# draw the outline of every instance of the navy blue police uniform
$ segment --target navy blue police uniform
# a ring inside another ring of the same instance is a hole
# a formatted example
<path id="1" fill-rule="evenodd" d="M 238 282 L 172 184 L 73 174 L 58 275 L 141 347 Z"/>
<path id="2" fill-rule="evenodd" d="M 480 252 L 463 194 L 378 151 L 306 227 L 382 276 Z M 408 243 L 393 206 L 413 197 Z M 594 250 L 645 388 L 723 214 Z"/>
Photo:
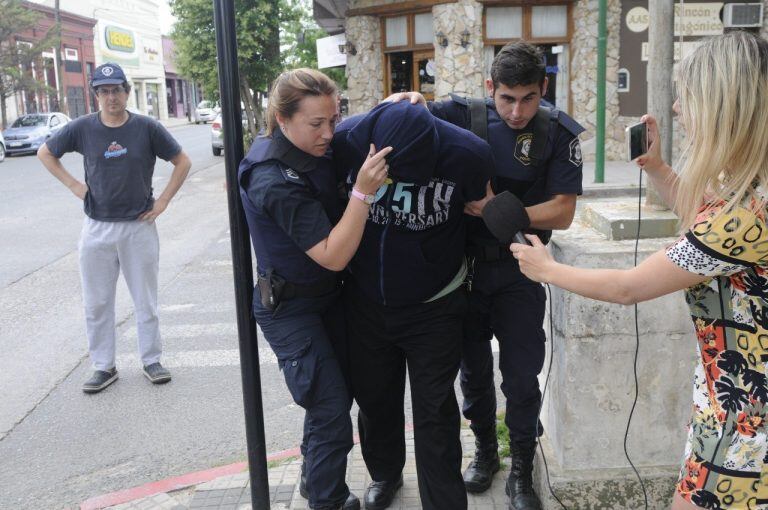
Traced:
<path id="1" fill-rule="evenodd" d="M 462 213 L 465 202 L 482 199 L 494 164 L 487 144 L 469 132 L 432 117 L 423 106 L 383 103 L 366 115 L 352 117 L 339 124 L 331 147 L 350 173 L 350 186 L 372 142 L 377 148 L 394 147 L 388 158 L 390 181 L 377 190 L 360 246 L 350 265 L 352 280 L 345 288 L 349 334 L 352 385 L 360 410 L 358 416 L 362 453 L 373 481 L 397 483 L 405 462 L 404 403 L 406 364 L 411 387 L 417 475 L 422 507 L 427 510 L 465 510 L 468 504 L 461 474 L 460 415 L 453 387 L 461 356 L 461 326 L 466 307 L 466 292 L 462 285 L 465 268 L 466 216 Z"/>
<path id="2" fill-rule="evenodd" d="M 258 137 L 239 167 L 238 176 L 241 196 L 257 261 L 258 284 L 254 290 L 253 314 L 276 357 L 293 400 L 306 410 L 303 448 L 306 470 L 306 484 L 311 508 L 337 510 L 347 499 L 350 493 L 345 481 L 347 455 L 352 446 L 351 399 L 344 371 L 345 328 L 338 275 L 314 262 L 305 252 L 327 237 L 344 211 L 334 167 L 328 157 L 316 158 L 298 149 L 278 130 L 270 137 Z"/>
<path id="3" fill-rule="evenodd" d="M 497 402 L 493 378 L 493 359 L 490 340 L 495 335 L 499 343 L 499 368 L 502 375 L 501 389 L 506 398 L 506 422 L 512 442 L 524 443 L 536 440 L 544 431 L 537 419 L 541 396 L 537 377 L 543 366 L 546 336 L 543 329 L 546 295 L 543 286 L 528 279 L 521 273 L 507 246 L 502 246 L 490 233 L 480 218 L 472 218 L 466 251 L 473 265 L 470 275 L 469 311 L 464 327 L 464 345 L 460 380 L 464 401 L 462 410 L 479 440 L 495 432 Z M 582 194 L 582 156 L 578 136 L 585 129 L 566 114 L 553 108 L 544 101 L 537 114 L 525 128 L 518 130 L 510 128 L 498 114 L 492 99 L 486 99 L 483 117 L 487 139 L 496 161 L 496 173 L 491 182 L 495 194 L 510 190 L 527 206 L 544 203 L 557 194 Z M 429 103 L 430 111 L 437 117 L 477 132 L 478 116 L 471 113 L 478 101 L 453 96 L 449 101 Z M 531 231 L 547 242 L 552 231 Z"/>

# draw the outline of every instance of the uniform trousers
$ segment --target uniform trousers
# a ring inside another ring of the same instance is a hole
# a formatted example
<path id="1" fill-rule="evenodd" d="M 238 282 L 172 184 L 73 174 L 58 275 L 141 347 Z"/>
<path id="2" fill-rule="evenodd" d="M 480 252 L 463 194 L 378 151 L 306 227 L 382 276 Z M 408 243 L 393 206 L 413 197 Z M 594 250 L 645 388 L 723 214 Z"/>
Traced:
<path id="1" fill-rule="evenodd" d="M 544 361 L 546 336 L 543 328 L 546 300 L 546 294 L 543 286 L 530 280 L 520 273 L 516 260 L 508 258 L 491 262 L 475 261 L 468 310 L 464 325 L 464 338 L 460 382 L 464 398 L 462 411 L 475 433 L 495 429 L 497 405 L 494 383 L 493 360 L 490 341 L 495 335 L 499 343 L 499 367 L 502 377 L 501 389 L 506 398 L 506 422 L 512 442 L 533 441 L 544 432 L 538 419 L 541 396 L 538 380 Z"/>
<path id="2" fill-rule="evenodd" d="M 312 298 L 296 298 L 283 301 L 274 312 L 263 308 L 258 298 L 254 300 L 254 316 L 268 342 L 276 355 L 288 389 L 295 403 L 305 409 L 304 434 L 302 449 L 304 456 L 306 480 L 310 508 L 335 510 L 345 502 L 350 492 L 345 482 L 347 456 L 353 445 L 350 412 L 351 398 L 333 346 L 338 339 L 329 338 L 329 331 L 334 331 L 338 324 L 331 328 L 326 327 L 327 315 L 333 307 L 343 307 L 337 291 L 326 297 Z"/>
<path id="3" fill-rule="evenodd" d="M 121 271 L 133 300 L 137 327 L 139 357 L 145 366 L 159 361 L 162 349 L 157 309 L 159 258 L 159 240 L 155 222 L 138 221 L 104 222 L 85 217 L 79 242 L 79 260 L 89 352 L 94 369 L 107 371 L 114 367 L 116 339 L 115 326 L 115 309 L 116 287 L 118 277 Z"/>
<path id="4" fill-rule="evenodd" d="M 384 306 L 368 298 L 353 284 L 346 287 L 345 298 L 349 326 L 350 342 L 351 378 L 354 396 L 360 408 L 358 416 L 362 454 L 373 481 L 397 481 L 405 465 L 404 400 L 406 369 L 410 380 L 417 475 L 422 508 L 428 510 L 463 510 L 467 508 L 467 498 L 461 473 L 460 416 L 453 385 L 458 372 L 461 353 L 461 324 L 466 308 L 466 296 L 463 287 L 433 302 L 399 307 Z"/>

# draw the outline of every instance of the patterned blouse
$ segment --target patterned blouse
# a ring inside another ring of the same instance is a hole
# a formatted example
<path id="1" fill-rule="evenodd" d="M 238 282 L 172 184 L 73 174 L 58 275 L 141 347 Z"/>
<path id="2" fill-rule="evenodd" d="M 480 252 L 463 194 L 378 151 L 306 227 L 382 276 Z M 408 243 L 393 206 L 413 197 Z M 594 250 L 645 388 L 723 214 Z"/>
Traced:
<path id="1" fill-rule="evenodd" d="M 687 271 L 712 278 L 685 291 L 696 333 L 699 358 L 694 377 L 693 409 L 684 461 L 677 487 L 678 492 L 689 502 L 707 509 L 768 510 L 768 335 L 768 231 L 765 221 L 765 209 L 756 214 L 745 206 L 716 215 L 723 207 L 723 203 L 699 213 L 692 228 L 667 250 L 668 259 Z"/>

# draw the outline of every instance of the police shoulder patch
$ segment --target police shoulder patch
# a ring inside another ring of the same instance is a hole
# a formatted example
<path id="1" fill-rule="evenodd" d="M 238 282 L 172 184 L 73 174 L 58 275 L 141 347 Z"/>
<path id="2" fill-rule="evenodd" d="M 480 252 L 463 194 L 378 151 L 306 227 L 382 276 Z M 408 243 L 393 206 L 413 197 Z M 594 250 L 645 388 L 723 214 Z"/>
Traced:
<path id="1" fill-rule="evenodd" d="M 575 166 L 581 166 L 583 161 L 582 151 L 580 146 L 580 142 L 578 138 L 574 138 L 569 145 L 569 161 Z"/>
<path id="2" fill-rule="evenodd" d="M 296 171 L 290 168 L 285 167 L 281 167 L 281 171 L 283 176 L 287 182 L 291 182 L 297 184 L 303 185 L 304 182 Z"/>

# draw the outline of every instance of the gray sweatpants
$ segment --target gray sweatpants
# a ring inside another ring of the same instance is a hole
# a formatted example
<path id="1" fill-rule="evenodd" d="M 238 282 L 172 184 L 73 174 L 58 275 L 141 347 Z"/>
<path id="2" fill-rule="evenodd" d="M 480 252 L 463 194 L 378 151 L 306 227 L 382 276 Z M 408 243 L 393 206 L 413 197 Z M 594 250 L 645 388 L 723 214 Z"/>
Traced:
<path id="1" fill-rule="evenodd" d="M 115 366 L 115 309 L 116 283 L 121 270 L 133 300 L 138 334 L 138 350 L 142 364 L 147 365 L 160 361 L 161 343 L 157 310 L 159 256 L 159 240 L 155 222 L 138 221 L 104 222 L 85 217 L 79 243 L 79 259 L 89 351 L 94 370 L 108 370 Z"/>

